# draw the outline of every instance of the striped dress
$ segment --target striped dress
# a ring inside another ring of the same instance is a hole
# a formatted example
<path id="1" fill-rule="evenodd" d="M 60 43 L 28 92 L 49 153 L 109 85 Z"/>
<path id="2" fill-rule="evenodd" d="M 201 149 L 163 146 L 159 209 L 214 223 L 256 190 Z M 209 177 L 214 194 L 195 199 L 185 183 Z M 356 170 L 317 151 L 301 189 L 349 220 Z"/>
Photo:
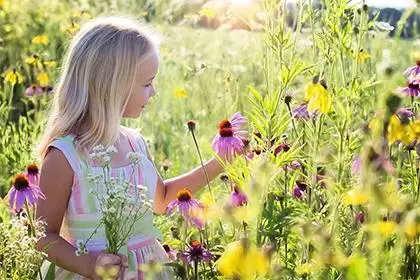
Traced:
<path id="1" fill-rule="evenodd" d="M 59 138 L 52 142 L 51 146 L 60 150 L 64 155 L 72 168 L 74 173 L 72 189 L 64 217 L 60 235 L 75 247 L 78 241 L 86 241 L 98 226 L 101 215 L 98 201 L 94 194 L 89 193 L 89 185 L 86 180 L 87 171 L 89 166 L 89 173 L 97 174 L 102 172 L 101 168 L 88 165 L 86 160 L 82 159 L 76 151 L 72 134 Z M 161 238 L 161 233 L 153 224 L 153 214 L 150 210 L 135 225 L 132 235 L 127 244 L 119 252 L 129 257 L 129 271 L 136 272 L 138 279 L 144 279 L 143 273 L 138 270 L 139 265 L 150 261 L 167 262 L 168 258 L 166 253 L 157 239 Z M 123 128 L 127 135 L 131 150 L 139 154 L 141 160 L 135 169 L 130 165 L 111 168 L 111 176 L 123 176 L 135 186 L 141 184 L 148 188 L 149 199 L 153 199 L 158 176 L 154 166 L 147 156 L 145 142 L 141 135 L 127 128 Z M 102 224 L 87 244 L 87 249 L 92 253 L 98 253 L 106 248 L 105 228 Z M 56 279 L 87 279 L 81 276 L 56 266 Z M 154 277 L 156 279 L 172 279 L 168 271 L 164 270 Z M 44 275 L 50 264 L 46 261 L 43 267 Z"/>

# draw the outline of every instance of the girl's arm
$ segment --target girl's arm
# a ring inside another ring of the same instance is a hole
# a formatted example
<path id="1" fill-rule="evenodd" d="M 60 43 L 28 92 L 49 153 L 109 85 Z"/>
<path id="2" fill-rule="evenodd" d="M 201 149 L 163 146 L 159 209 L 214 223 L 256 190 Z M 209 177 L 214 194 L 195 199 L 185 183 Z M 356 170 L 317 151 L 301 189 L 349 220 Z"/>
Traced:
<path id="1" fill-rule="evenodd" d="M 96 257 L 92 255 L 88 254 L 81 256 L 76 256 L 74 247 L 60 236 L 59 232 L 61 227 L 64 214 L 68 204 L 68 200 L 70 195 L 73 178 L 73 170 L 60 150 L 52 148 L 48 153 L 43 164 L 40 177 L 40 186 L 41 190 L 46 196 L 46 200 L 40 200 L 37 207 L 37 217 L 43 220 L 47 223 L 46 230 L 46 236 L 38 241 L 38 249 L 42 250 L 47 247 L 48 260 L 67 270 L 74 272 L 88 278 L 92 278 L 96 261 Z"/>
<path id="2" fill-rule="evenodd" d="M 200 164 L 200 166 L 188 172 L 174 178 L 171 178 L 164 181 L 159 175 L 158 178 L 155 194 L 153 209 L 155 213 L 160 214 L 165 213 L 167 206 L 171 201 L 175 199 L 179 190 L 186 188 L 190 190 L 194 194 L 204 186 L 207 184 L 205 174 L 203 169 Z M 204 164 L 204 167 L 206 170 L 210 181 L 217 177 L 223 170 L 217 159 L 214 157 Z M 151 153 L 148 150 L 148 158 L 152 161 Z"/>

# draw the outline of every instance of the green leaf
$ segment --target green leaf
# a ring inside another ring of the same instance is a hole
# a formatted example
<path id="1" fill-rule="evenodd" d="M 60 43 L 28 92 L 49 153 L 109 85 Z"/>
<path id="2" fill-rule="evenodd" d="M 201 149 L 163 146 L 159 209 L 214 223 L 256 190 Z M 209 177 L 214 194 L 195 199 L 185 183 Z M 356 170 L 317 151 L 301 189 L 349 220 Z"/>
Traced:
<path id="1" fill-rule="evenodd" d="M 51 263 L 49 267 L 48 271 L 44 279 L 45 280 L 54 280 L 55 278 L 55 269 L 56 267 L 54 263 Z"/>

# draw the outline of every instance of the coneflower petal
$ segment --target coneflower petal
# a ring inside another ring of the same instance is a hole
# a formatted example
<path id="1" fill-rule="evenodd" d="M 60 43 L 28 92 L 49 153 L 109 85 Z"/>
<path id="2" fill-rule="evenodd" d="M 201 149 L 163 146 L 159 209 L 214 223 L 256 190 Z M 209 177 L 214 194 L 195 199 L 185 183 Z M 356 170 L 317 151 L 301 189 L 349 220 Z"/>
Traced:
<path id="1" fill-rule="evenodd" d="M 172 213 L 175 208 L 179 205 L 179 201 L 176 199 L 172 201 L 168 204 L 166 211 L 168 215 L 169 214 Z"/>
<path id="2" fill-rule="evenodd" d="M 8 191 L 10 192 L 6 195 L 9 197 L 9 204 L 11 208 L 15 208 L 16 198 L 17 190 L 13 187 Z"/>

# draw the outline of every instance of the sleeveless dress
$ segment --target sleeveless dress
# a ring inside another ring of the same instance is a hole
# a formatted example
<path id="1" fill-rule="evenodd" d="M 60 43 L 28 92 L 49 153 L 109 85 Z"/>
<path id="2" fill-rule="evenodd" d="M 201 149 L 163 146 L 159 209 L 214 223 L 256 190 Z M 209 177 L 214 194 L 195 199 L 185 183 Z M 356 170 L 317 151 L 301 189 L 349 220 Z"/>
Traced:
<path id="1" fill-rule="evenodd" d="M 74 136 L 68 135 L 55 140 L 49 145 L 58 149 L 63 153 L 73 170 L 74 174 L 72 188 L 62 225 L 60 235 L 75 247 L 78 241 L 86 241 L 97 228 L 101 216 L 98 199 L 89 192 L 89 185 L 86 180 L 86 173 L 102 174 L 102 168 L 89 166 L 87 161 L 77 153 L 74 143 Z M 161 239 L 161 233 L 153 224 L 153 214 L 150 209 L 135 225 L 132 234 L 126 245 L 118 252 L 128 256 L 129 266 L 128 271 L 135 272 L 137 279 L 144 279 L 144 274 L 138 270 L 139 265 L 147 263 L 153 260 L 159 262 L 164 263 L 169 261 L 167 254 L 157 239 Z M 127 136 L 132 150 L 140 155 L 140 163 L 133 169 L 132 165 L 112 167 L 110 172 L 112 176 L 123 176 L 135 186 L 140 184 L 147 187 L 149 198 L 153 200 L 158 176 L 154 165 L 147 157 L 146 143 L 140 134 L 128 128 L 123 129 Z M 89 252 L 98 253 L 106 248 L 105 228 L 102 224 L 86 245 Z M 82 276 L 56 266 L 56 279 L 71 280 L 87 279 Z M 155 275 L 155 279 L 163 280 L 172 278 L 171 273 L 165 269 Z M 42 269 L 45 275 L 50 263 L 46 261 Z"/>

